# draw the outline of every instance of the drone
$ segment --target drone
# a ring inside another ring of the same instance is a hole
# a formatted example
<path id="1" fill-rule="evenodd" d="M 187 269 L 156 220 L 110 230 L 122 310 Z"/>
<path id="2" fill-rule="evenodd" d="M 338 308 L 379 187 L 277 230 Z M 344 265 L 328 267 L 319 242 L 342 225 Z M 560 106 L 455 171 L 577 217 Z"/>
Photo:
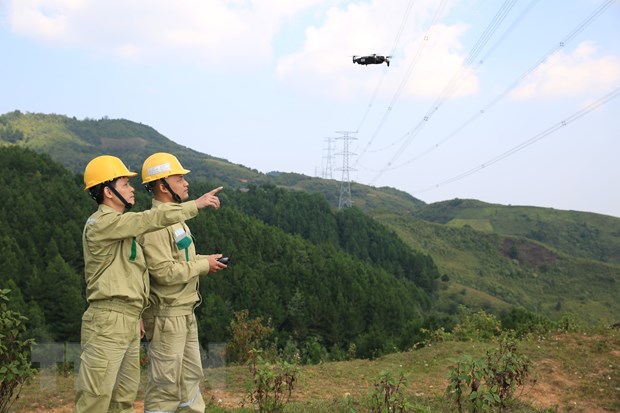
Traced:
<path id="1" fill-rule="evenodd" d="M 391 56 L 385 56 L 373 54 L 372 55 L 360 56 L 353 55 L 353 63 L 357 63 L 361 65 L 376 64 L 381 64 L 385 62 L 389 68 Z"/>

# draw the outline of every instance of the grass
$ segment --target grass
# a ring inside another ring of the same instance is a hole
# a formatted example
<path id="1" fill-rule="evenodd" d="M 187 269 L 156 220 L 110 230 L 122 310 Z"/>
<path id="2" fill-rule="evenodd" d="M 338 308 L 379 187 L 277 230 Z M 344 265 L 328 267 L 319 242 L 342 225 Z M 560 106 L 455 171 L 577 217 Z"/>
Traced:
<path id="1" fill-rule="evenodd" d="M 532 372 L 529 383 L 517 392 L 519 397 L 506 411 L 515 413 L 570 412 L 607 412 L 620 411 L 620 331 L 608 329 L 589 332 L 558 334 L 536 339 L 523 340 L 518 343 L 518 351 L 530 357 Z M 414 412 L 452 412 L 456 409 L 445 397 L 448 369 L 451 365 L 450 359 L 466 354 L 476 357 L 483 357 L 486 351 L 496 347 L 496 343 L 466 342 L 442 342 L 412 351 L 391 354 L 374 360 L 355 360 L 344 362 L 333 362 L 301 367 L 287 412 L 352 412 L 351 406 L 363 413 L 366 399 L 373 390 L 373 386 L 383 371 L 403 372 L 408 382 L 405 395 L 415 406 Z M 254 411 L 247 404 L 242 408 L 241 403 L 252 381 L 246 366 L 229 366 L 224 368 L 206 369 L 205 399 L 208 403 L 208 412 L 245 412 Z M 12 411 L 29 413 L 46 411 L 69 412 L 73 404 L 75 375 L 64 376 L 38 376 L 23 388 L 21 396 L 13 406 Z M 139 393 L 139 401 L 144 397 L 144 376 Z"/>
<path id="2" fill-rule="evenodd" d="M 616 322 L 620 304 L 617 297 L 620 292 L 619 274 L 620 266 L 615 263 L 586 259 L 559 251 L 537 242 L 520 238 L 507 238 L 502 235 L 448 225 L 434 224 L 388 213 L 377 213 L 373 217 L 390 228 L 413 249 L 431 255 L 441 274 L 449 276 L 448 291 L 439 292 L 444 297 L 453 295 L 455 289 L 467 287 L 465 295 L 456 294 L 456 300 L 440 301 L 444 307 L 460 303 L 474 307 L 481 303 L 497 315 L 508 306 L 519 306 L 535 312 L 539 312 L 551 319 L 557 319 L 566 313 L 571 314 L 585 325 L 604 325 Z M 514 245 L 518 259 L 510 257 L 510 245 Z"/>
<path id="3" fill-rule="evenodd" d="M 467 225 L 474 229 L 481 231 L 488 232 L 493 232 L 493 226 L 488 219 L 463 219 L 456 218 L 449 221 L 446 225 L 456 227 L 463 227 Z"/>

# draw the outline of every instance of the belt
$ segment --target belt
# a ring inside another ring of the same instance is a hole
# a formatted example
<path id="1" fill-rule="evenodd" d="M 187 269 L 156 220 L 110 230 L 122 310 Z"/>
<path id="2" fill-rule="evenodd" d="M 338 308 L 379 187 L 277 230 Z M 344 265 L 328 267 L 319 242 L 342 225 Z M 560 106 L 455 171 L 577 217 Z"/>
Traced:
<path id="1" fill-rule="evenodd" d="M 140 318 L 144 308 L 139 308 L 135 306 L 124 300 L 111 299 L 109 300 L 99 300 L 89 303 L 90 307 L 97 309 L 101 309 L 119 312 L 126 315 L 135 317 Z"/>

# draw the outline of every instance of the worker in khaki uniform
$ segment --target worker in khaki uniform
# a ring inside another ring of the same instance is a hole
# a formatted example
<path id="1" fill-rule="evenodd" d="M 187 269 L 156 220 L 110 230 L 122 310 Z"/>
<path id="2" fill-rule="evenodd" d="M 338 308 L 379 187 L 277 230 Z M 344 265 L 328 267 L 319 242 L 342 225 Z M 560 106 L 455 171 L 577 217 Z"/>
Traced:
<path id="1" fill-rule="evenodd" d="M 137 236 L 189 219 L 197 215 L 199 209 L 209 206 L 219 209 L 219 200 L 216 195 L 222 187 L 203 195 L 195 201 L 180 203 L 169 203 L 165 207 L 137 213 L 124 211 L 135 203 L 134 190 L 128 179 L 138 174 L 129 171 L 120 159 L 108 155 L 95 158 L 89 162 L 84 173 L 85 188 L 99 205 L 97 211 L 88 218 L 83 231 L 83 248 L 85 269 L 86 297 L 89 305 L 82 318 L 81 340 L 82 352 L 76 392 L 76 402 L 73 413 L 132 412 L 140 378 L 139 354 L 141 331 L 140 317 L 148 301 L 148 273 L 141 247 L 136 241 Z"/>
<path id="2" fill-rule="evenodd" d="M 149 364 L 147 370 L 147 385 L 145 399 L 145 413 L 192 412 L 204 413 L 205 405 L 201 392 L 201 385 L 204 379 L 199 347 L 198 332 L 194 310 L 200 302 L 199 290 L 199 275 L 217 272 L 227 266 L 218 261 L 222 254 L 197 255 L 190 230 L 184 222 L 179 222 L 158 231 L 145 234 L 138 239 L 143 249 L 150 276 L 150 305 L 143 316 L 148 346 Z M 142 170 L 143 185 L 153 194 L 152 209 L 159 210 L 172 203 L 181 202 L 189 198 L 189 185 L 184 175 L 191 172 L 183 168 L 175 156 L 167 153 L 155 153 L 145 160 Z"/>

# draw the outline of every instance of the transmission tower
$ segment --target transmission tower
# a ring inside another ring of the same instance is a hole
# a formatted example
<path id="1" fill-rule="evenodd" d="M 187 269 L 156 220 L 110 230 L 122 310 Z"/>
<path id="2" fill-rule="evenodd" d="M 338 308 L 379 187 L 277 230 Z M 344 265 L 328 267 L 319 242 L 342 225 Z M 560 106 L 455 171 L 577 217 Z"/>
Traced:
<path id="1" fill-rule="evenodd" d="M 333 151 L 335 144 L 334 145 L 335 138 L 330 137 L 326 137 L 324 140 L 326 144 L 324 151 L 326 153 L 323 157 L 324 162 L 323 167 L 322 174 L 322 178 L 327 179 L 333 179 L 333 175 L 332 160 L 334 156 Z"/>
<path id="2" fill-rule="evenodd" d="M 349 156 L 356 154 L 349 152 L 349 141 L 358 139 L 350 135 L 357 132 L 341 131 L 335 132 L 344 135 L 334 139 L 343 141 L 343 151 L 337 155 L 342 154 L 343 162 L 343 167 L 336 170 L 342 170 L 342 175 L 338 209 L 341 209 L 345 207 L 352 207 L 351 190 L 349 172 L 356 170 L 349 165 Z"/>

